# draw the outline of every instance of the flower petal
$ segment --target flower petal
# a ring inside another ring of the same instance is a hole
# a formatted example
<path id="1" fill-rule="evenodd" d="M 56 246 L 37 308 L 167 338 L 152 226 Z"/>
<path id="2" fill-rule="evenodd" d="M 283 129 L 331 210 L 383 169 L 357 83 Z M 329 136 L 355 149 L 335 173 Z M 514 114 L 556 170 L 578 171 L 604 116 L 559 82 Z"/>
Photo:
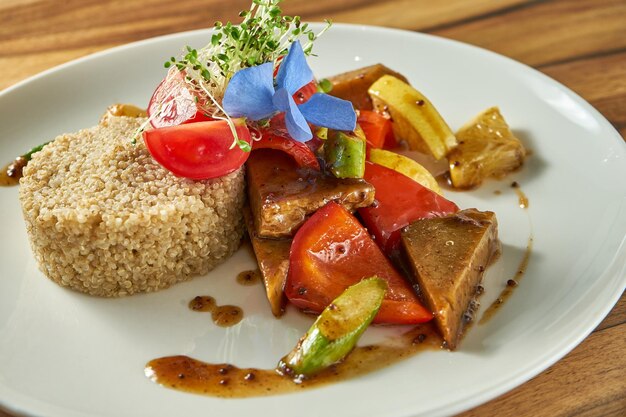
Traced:
<path id="1" fill-rule="evenodd" d="M 272 97 L 274 93 L 273 78 L 273 63 L 269 62 L 261 65 L 243 69 L 236 72 L 229 82 L 226 89 L 222 103 L 224 110 L 232 117 L 246 117 L 251 120 L 255 121 L 267 118 L 273 115 L 276 111 L 272 101 Z"/>
<path id="2" fill-rule="evenodd" d="M 276 78 L 278 88 L 285 88 L 289 93 L 291 95 L 295 94 L 298 90 L 308 83 L 313 80 L 313 73 L 307 63 L 305 55 L 299 41 L 297 41 L 292 43 L 288 53 L 281 63 Z"/>
<path id="3" fill-rule="evenodd" d="M 357 117 L 351 102 L 334 97 L 327 94 L 320 93 L 316 93 L 307 101 L 299 106 L 299 110 L 307 121 L 317 126 L 346 131 L 353 131 L 356 127 L 356 123 Z"/>
<path id="4" fill-rule="evenodd" d="M 309 126 L 292 97 L 292 96 L 285 88 L 281 88 L 276 91 L 273 98 L 274 106 L 280 111 L 285 111 L 285 123 L 290 136 L 294 139 L 300 142 L 304 142 L 312 139 L 312 133 Z"/>

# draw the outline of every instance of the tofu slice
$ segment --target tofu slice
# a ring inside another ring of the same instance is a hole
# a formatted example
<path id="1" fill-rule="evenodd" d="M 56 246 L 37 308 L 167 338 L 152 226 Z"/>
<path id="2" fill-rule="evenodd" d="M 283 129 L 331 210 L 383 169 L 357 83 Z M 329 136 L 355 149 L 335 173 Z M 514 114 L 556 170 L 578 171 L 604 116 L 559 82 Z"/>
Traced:
<path id="1" fill-rule="evenodd" d="M 477 288 L 490 261 L 500 251 L 500 243 L 497 237 L 497 221 L 494 212 L 481 212 L 475 209 L 467 209 L 445 217 L 425 219 L 414 222 L 402 232 L 401 239 L 405 255 L 425 301 L 434 314 L 436 323 L 449 349 L 453 350 L 457 347 L 464 323 L 463 317 L 468 310 L 471 300 L 475 297 Z"/>
<path id="2" fill-rule="evenodd" d="M 244 208 L 244 215 L 247 229 L 257 261 L 262 276 L 267 298 L 274 316 L 279 317 L 283 315 L 286 302 L 284 291 L 289 265 L 289 256 L 292 239 L 268 239 L 258 237 L 254 229 L 254 223 L 249 208 Z"/>
<path id="3" fill-rule="evenodd" d="M 249 200 L 257 236 L 265 238 L 290 238 L 310 215 L 330 201 L 335 201 L 350 211 L 371 205 L 374 201 L 374 187 L 362 179 L 339 179 L 309 168 L 299 168 L 293 159 L 283 151 L 261 149 L 253 152 L 247 162 L 247 176 Z"/>
<path id="4" fill-rule="evenodd" d="M 356 109 L 365 110 L 373 110 L 372 100 L 368 93 L 369 87 L 381 77 L 385 75 L 391 75 L 408 83 L 408 80 L 402 75 L 379 63 L 377 64 L 329 77 L 328 79 L 332 84 L 332 89 L 329 94 L 348 101 L 351 101 Z"/>

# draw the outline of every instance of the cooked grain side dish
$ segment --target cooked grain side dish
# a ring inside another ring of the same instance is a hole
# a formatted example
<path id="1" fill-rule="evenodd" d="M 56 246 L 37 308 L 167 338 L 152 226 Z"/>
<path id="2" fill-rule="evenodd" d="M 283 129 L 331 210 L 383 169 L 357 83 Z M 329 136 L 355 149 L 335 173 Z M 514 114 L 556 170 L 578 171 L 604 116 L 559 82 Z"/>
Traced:
<path id="1" fill-rule="evenodd" d="M 238 248 L 243 231 L 242 208 L 244 197 L 244 175 L 242 169 L 216 179 L 196 181 L 174 176 L 153 160 L 142 141 L 133 144 L 131 138 L 145 119 L 129 117 L 107 117 L 97 126 L 71 134 L 61 135 L 34 156 L 24 171 L 19 194 L 32 249 L 40 267 L 47 277 L 59 284 L 91 295 L 111 297 L 158 290 L 210 270 L 227 258 Z"/>

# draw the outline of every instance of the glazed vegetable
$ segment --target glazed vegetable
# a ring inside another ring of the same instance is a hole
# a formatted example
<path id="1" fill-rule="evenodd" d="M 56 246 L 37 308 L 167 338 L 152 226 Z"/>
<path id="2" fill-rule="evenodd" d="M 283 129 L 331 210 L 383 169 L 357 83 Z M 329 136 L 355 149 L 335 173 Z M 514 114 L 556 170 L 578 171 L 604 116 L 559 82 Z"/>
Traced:
<path id="1" fill-rule="evenodd" d="M 393 120 L 393 130 L 397 139 L 405 140 L 411 149 L 432 155 L 437 159 L 443 158 L 457 143 L 454 135 L 439 113 L 427 98 L 408 84 L 399 79 L 389 75 L 385 75 L 372 84 L 369 90 L 375 109 L 388 112 Z"/>
<path id="2" fill-rule="evenodd" d="M 433 191 L 439 194 L 442 194 L 439 186 L 436 180 L 429 171 L 417 162 L 407 157 L 388 150 L 378 149 L 370 149 L 368 161 L 381 165 L 394 170 L 410 178 Z"/>
<path id="3" fill-rule="evenodd" d="M 295 348 L 279 361 L 278 368 L 284 373 L 298 379 L 311 376 L 329 366 L 342 360 L 354 347 L 379 310 L 387 288 L 387 284 L 384 280 L 374 276 L 363 280 L 349 287 L 330 304 L 322 312 L 308 331 L 299 341 Z"/>
<path id="4" fill-rule="evenodd" d="M 359 209 L 359 214 L 367 228 L 375 237 L 376 243 L 390 256 L 399 249 L 400 229 L 419 219 L 442 216 L 456 212 L 458 208 L 455 204 L 408 177 L 396 171 L 367 161 L 364 179 L 375 187 L 377 205 L 365 208 Z"/>
<path id="5" fill-rule="evenodd" d="M 389 147 L 395 145 L 395 138 L 393 135 L 391 120 L 376 112 L 367 110 L 360 110 L 357 122 L 362 128 L 367 142 L 368 148 L 375 148 L 379 149 L 385 147 Z"/>
<path id="6" fill-rule="evenodd" d="M 219 177 L 239 169 L 251 154 L 243 150 L 238 146 L 231 148 L 233 137 L 230 127 L 226 121 L 206 121 L 143 131 L 143 137 L 147 147 L 153 157 L 157 162 L 177 176 L 193 179 L 206 179 Z M 250 147 L 251 139 L 250 132 L 242 119 L 234 119 L 239 140 L 247 143 Z"/>
<path id="7" fill-rule="evenodd" d="M 426 322 L 433 316 L 419 301 L 412 288 L 394 268 L 370 236 L 368 232 L 353 215 L 336 203 L 330 202 L 318 211 L 303 224 L 294 237 L 290 254 L 290 267 L 284 292 L 291 303 L 304 310 L 319 313 L 325 308 L 348 287 L 364 278 L 376 275 L 387 282 L 389 288 L 378 313 L 374 319 L 374 323 L 407 324 Z"/>
<path id="8" fill-rule="evenodd" d="M 275 149 L 283 151 L 290 155 L 300 167 L 307 167 L 319 170 L 320 168 L 319 163 L 315 155 L 305 143 L 298 142 L 286 137 L 269 134 L 263 134 L 262 138 L 257 141 L 255 140 L 252 145 L 252 150 L 263 149 Z"/>
<path id="9" fill-rule="evenodd" d="M 501 177 L 521 166 L 525 160 L 526 151 L 520 140 L 513 134 L 497 107 L 493 107 L 484 111 L 473 120 L 461 128 L 456 134 L 460 144 L 449 154 L 450 176 L 454 187 L 463 188 L 470 188 L 479 185 L 487 177 Z"/>
<path id="10" fill-rule="evenodd" d="M 324 145 L 324 157 L 329 170 L 336 178 L 362 178 L 364 173 L 364 168 L 366 153 L 366 143 L 364 139 L 354 132 L 347 132 L 343 131 L 329 130 L 327 139 Z"/>

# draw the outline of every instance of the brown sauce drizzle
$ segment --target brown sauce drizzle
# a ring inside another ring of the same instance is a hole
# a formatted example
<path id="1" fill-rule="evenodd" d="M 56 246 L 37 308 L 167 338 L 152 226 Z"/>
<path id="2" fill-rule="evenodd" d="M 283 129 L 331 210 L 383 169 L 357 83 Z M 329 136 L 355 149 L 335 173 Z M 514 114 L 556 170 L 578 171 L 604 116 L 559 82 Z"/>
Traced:
<path id="1" fill-rule="evenodd" d="M 257 270 L 252 270 L 244 271 L 238 274 L 237 278 L 237 282 L 241 285 L 246 286 L 250 286 L 255 285 L 261 281 L 261 275 L 260 270 L 256 269 Z"/>
<path id="2" fill-rule="evenodd" d="M 479 322 L 479 324 L 483 324 L 489 321 L 511 296 L 521 280 L 526 271 L 532 250 L 534 237 L 531 235 L 528 240 L 526 250 L 522 259 L 513 278 L 508 280 L 505 288 L 501 292 L 497 299 L 490 305 L 484 313 Z"/>
<path id="3" fill-rule="evenodd" d="M 518 184 L 515 180 L 511 185 L 511 186 L 515 191 L 518 197 L 518 199 L 519 207 L 525 209 L 529 207 L 529 201 L 527 197 L 524 192 L 520 189 L 519 182 Z"/>
<path id="4" fill-rule="evenodd" d="M 210 312 L 214 323 L 218 326 L 223 327 L 230 327 L 240 322 L 243 317 L 243 310 L 239 307 L 231 305 L 218 306 L 215 299 L 210 296 L 196 296 L 188 304 L 189 309 L 199 312 Z"/>
<path id="5" fill-rule="evenodd" d="M 19 184 L 19 181 L 22 176 L 22 172 L 24 167 L 26 166 L 28 162 L 26 158 L 19 156 L 15 160 L 3 167 L 0 173 L 0 186 L 14 186 Z"/>
<path id="6" fill-rule="evenodd" d="M 351 379 L 393 364 L 422 351 L 440 349 L 444 343 L 432 323 L 417 326 L 406 333 L 385 343 L 355 348 L 343 362 L 332 366 L 313 377 L 300 381 L 295 381 L 286 376 L 281 375 L 276 369 L 239 368 L 229 364 L 210 364 L 185 356 L 172 356 L 152 360 L 146 366 L 144 374 L 153 381 L 165 387 L 197 394 L 229 398 L 239 398 L 274 395 L 317 387 L 342 380 Z"/>

